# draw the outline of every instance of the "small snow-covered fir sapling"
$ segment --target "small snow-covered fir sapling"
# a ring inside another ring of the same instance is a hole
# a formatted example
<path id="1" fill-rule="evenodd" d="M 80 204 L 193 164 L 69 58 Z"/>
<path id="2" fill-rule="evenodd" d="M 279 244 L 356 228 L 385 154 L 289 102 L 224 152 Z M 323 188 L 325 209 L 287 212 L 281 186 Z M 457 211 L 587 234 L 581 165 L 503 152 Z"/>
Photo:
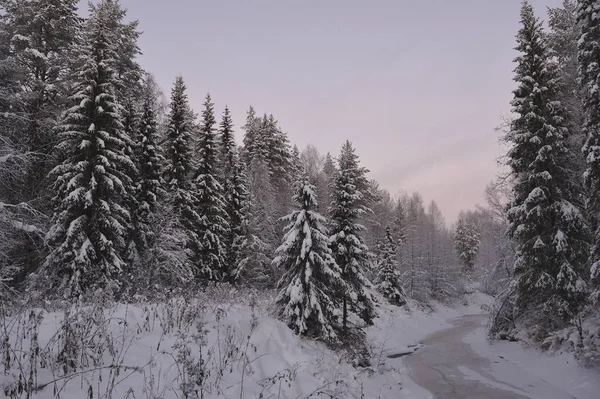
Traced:
<path id="1" fill-rule="evenodd" d="M 282 244 L 276 251 L 276 256 L 272 263 L 276 266 L 286 270 L 278 284 L 280 292 L 276 299 L 279 317 L 297 334 L 334 343 L 338 341 L 337 330 L 339 315 L 339 305 L 336 296 L 345 285 L 342 279 L 341 272 L 333 257 L 324 225 L 325 219 L 315 211 L 317 204 L 314 186 L 310 184 L 307 177 L 303 177 L 295 185 L 295 193 L 293 197 L 298 209 L 282 219 L 288 222 Z"/>
<path id="2" fill-rule="evenodd" d="M 396 255 L 397 247 L 389 227 L 387 227 L 385 237 L 380 244 L 381 253 L 378 260 L 379 268 L 377 278 L 377 289 L 391 304 L 399 306 L 406 304 L 406 296 L 402 286 L 400 273 L 397 266 L 397 260 Z"/>

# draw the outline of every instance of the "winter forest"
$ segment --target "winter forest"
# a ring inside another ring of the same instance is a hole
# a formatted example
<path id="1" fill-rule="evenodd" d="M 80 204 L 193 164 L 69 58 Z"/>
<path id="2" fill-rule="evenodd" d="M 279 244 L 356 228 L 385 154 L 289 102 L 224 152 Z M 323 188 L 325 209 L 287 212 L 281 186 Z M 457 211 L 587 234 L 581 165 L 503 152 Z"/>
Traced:
<path id="1" fill-rule="evenodd" d="M 565 0 L 562 6 L 537 16 L 528 1 L 522 3 L 516 49 L 512 113 L 496 131 L 506 152 L 480 206 L 462 211 L 455 223 L 447 223 L 436 201 L 426 203 L 420 193 L 393 194 L 372 178 L 360 158 L 361 149 L 340 136 L 338 153 L 323 153 L 313 144 L 301 149 L 291 141 L 275 115 L 249 105 L 244 120 L 234 120 L 226 104 L 215 104 L 207 92 L 202 109 L 191 109 L 185 76 L 173 76 L 172 88 L 162 88 L 140 62 L 139 24 L 117 0 L 99 0 L 87 7 L 76 0 L 0 0 L 0 389 L 7 398 L 401 398 L 403 384 L 389 376 L 403 376 L 402 363 L 389 363 L 401 346 L 410 354 L 420 348 L 409 342 L 422 340 L 411 328 L 422 329 L 439 309 L 474 306 L 484 313 L 486 341 L 526 345 L 544 353 L 566 353 L 576 359 L 580 370 L 600 368 L 600 4 L 598 0 Z"/>

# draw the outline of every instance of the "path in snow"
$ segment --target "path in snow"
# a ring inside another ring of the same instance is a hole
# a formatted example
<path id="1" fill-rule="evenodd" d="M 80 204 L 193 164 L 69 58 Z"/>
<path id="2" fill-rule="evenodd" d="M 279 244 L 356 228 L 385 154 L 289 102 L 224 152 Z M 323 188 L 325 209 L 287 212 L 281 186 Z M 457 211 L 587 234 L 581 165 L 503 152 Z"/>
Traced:
<path id="1" fill-rule="evenodd" d="M 405 363 L 408 373 L 413 381 L 430 392 L 437 399 L 529 399 L 533 398 L 548 399 L 571 399 L 576 398 L 560 388 L 536 376 L 527 370 L 491 352 L 489 357 L 481 357 L 464 339 L 468 334 L 477 333 L 484 334 L 483 326 L 486 320 L 486 315 L 477 314 L 463 316 L 450 321 L 453 327 L 429 335 L 423 342 L 424 346 L 413 354 L 405 358 Z"/>

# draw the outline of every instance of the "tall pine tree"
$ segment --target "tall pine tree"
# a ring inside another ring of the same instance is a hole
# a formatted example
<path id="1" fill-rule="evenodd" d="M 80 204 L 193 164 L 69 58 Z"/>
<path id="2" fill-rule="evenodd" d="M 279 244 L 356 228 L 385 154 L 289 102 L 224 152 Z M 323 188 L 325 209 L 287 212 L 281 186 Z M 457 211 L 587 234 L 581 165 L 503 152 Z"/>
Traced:
<path id="1" fill-rule="evenodd" d="M 349 141 L 345 141 L 338 159 L 338 169 L 334 175 L 332 185 L 332 200 L 330 209 L 331 219 L 331 246 L 335 260 L 342 270 L 342 276 L 347 285 L 347 289 L 342 293 L 343 301 L 343 327 L 347 328 L 349 311 L 353 311 L 359 317 L 370 325 L 375 317 L 374 299 L 369 291 L 370 283 L 364 275 L 365 270 L 370 266 L 371 259 L 369 251 L 360 234 L 364 227 L 358 223 L 359 217 L 369 211 L 366 202 L 365 194 L 368 187 L 368 182 L 365 176 L 368 171 L 359 165 L 359 161 L 354 149 Z"/>
<path id="2" fill-rule="evenodd" d="M 507 156 L 515 181 L 513 190 L 514 198 L 508 213 L 510 225 L 509 232 L 518 245 L 515 267 L 516 317 L 518 321 L 535 321 L 541 336 L 569 320 L 578 312 L 585 297 L 585 268 L 588 246 L 587 228 L 583 216 L 574 202 L 576 190 L 569 169 L 569 153 L 565 143 L 570 133 L 566 126 L 563 108 L 559 100 L 559 82 L 556 66 L 551 61 L 546 38 L 539 21 L 535 18 L 532 6 L 524 2 L 521 12 L 521 28 L 517 36 L 517 50 L 521 53 L 516 59 L 515 80 L 518 84 L 512 103 L 513 110 L 517 115 L 506 138 L 512 147 Z"/>
<path id="3" fill-rule="evenodd" d="M 57 275 L 61 281 L 51 286 L 62 291 L 65 296 L 75 296 L 92 289 L 116 289 L 116 278 L 124 266 L 121 254 L 124 244 L 124 235 L 131 216 L 123 206 L 124 200 L 132 191 L 131 180 L 125 171 L 134 168 L 132 160 L 125 155 L 125 139 L 121 120 L 120 107 L 114 95 L 115 64 L 117 57 L 114 45 L 116 38 L 109 25 L 114 21 L 104 1 L 92 9 L 91 17 L 87 23 L 83 47 L 72 100 L 74 106 L 67 111 L 61 127 L 60 151 L 64 154 L 64 161 L 52 171 L 55 180 L 57 210 L 48 237 L 52 250 L 44 265 L 51 275 Z"/>

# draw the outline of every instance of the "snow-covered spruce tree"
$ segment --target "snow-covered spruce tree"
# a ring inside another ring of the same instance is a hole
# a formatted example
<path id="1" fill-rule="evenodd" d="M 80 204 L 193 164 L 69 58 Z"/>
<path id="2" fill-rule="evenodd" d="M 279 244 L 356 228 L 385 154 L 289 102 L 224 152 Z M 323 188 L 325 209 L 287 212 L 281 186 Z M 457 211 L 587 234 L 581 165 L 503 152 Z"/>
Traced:
<path id="1" fill-rule="evenodd" d="M 55 128 L 59 122 L 60 114 L 68 102 L 70 71 L 75 48 L 81 37 L 81 19 L 77 13 L 77 0 L 13 0 L 0 3 L 0 12 L 5 22 L 13 58 L 20 68 L 20 98 L 24 106 L 22 115 L 28 122 L 19 137 L 24 151 L 39 154 L 30 164 L 30 168 L 25 175 L 27 190 L 21 190 L 22 201 L 28 201 L 39 198 L 41 191 L 47 189 L 46 174 L 56 165 L 53 158 L 49 155 L 58 141 Z M 47 201 L 44 205 L 49 208 Z"/>
<path id="2" fill-rule="evenodd" d="M 392 232 L 396 235 L 397 239 L 397 243 L 400 248 L 406 243 L 407 237 L 407 216 L 405 211 L 404 206 L 400 200 L 398 200 L 395 205 L 394 210 L 392 221 Z M 399 255 L 402 260 L 401 254 L 399 254 Z"/>
<path id="3" fill-rule="evenodd" d="M 138 40 L 142 33 L 138 29 L 139 21 L 123 22 L 128 11 L 123 8 L 118 0 L 106 0 L 112 4 L 112 9 L 118 23 L 113 28 L 119 33 L 118 40 L 115 44 L 119 50 L 116 64 L 117 82 L 117 91 L 124 101 L 134 101 L 143 95 L 143 83 L 145 72 L 138 62 L 138 56 L 142 54 L 138 44 Z"/>
<path id="4" fill-rule="evenodd" d="M 270 183 L 269 172 L 267 164 L 260 155 L 253 158 L 247 175 L 248 198 L 244 209 L 245 221 L 244 248 L 242 260 L 237 266 L 236 276 L 242 276 L 244 281 L 257 286 L 273 286 L 277 281 L 274 271 L 271 267 L 273 249 L 277 247 L 278 236 L 274 216 L 275 197 L 273 188 Z"/>
<path id="5" fill-rule="evenodd" d="M 122 7 L 119 0 L 102 0 L 103 6 L 111 16 L 111 24 L 110 28 L 115 34 L 116 41 L 112 44 L 119 50 L 115 62 L 115 90 L 124 106 L 124 117 L 126 117 L 128 104 L 136 104 L 137 100 L 142 96 L 144 72 L 137 59 L 141 53 L 138 43 L 141 33 L 138 29 L 139 21 L 124 22 L 127 15 L 127 9 Z"/>
<path id="6" fill-rule="evenodd" d="M 259 149 L 260 119 L 256 115 L 256 111 L 251 105 L 247 111 L 246 122 L 242 128 L 245 133 L 243 139 L 243 159 L 247 167 L 250 165 L 255 155 L 260 154 L 266 160 L 266 155 L 262 149 Z"/>
<path id="7" fill-rule="evenodd" d="M 348 326 L 348 315 L 351 310 L 367 324 L 371 324 L 376 315 L 373 295 L 369 291 L 370 283 L 364 275 L 364 270 L 370 265 L 371 259 L 369 252 L 359 233 L 365 228 L 356 222 L 363 213 L 370 211 L 365 204 L 365 192 L 369 184 L 365 176 L 368 171 L 359 165 L 359 161 L 354 149 L 349 141 L 346 141 L 342 148 L 338 161 L 338 169 L 333 177 L 332 188 L 332 200 L 330 208 L 331 220 L 331 246 L 334 258 L 341 269 L 343 278 L 346 283 L 346 289 L 341 293 L 343 305 L 343 317 L 342 322 L 345 330 Z"/>
<path id="8" fill-rule="evenodd" d="M 96 289 L 115 290 L 119 273 L 125 265 L 121 256 L 124 244 L 124 233 L 131 217 L 123 206 L 123 200 L 132 190 L 130 178 L 125 171 L 135 168 L 131 159 L 125 156 L 125 140 L 120 115 L 120 107 L 114 96 L 114 65 L 117 55 L 114 47 L 115 33 L 109 29 L 111 15 L 107 11 L 104 1 L 94 8 L 86 26 L 72 100 L 74 106 L 67 111 L 61 126 L 59 150 L 64 154 L 64 161 L 53 170 L 51 176 L 55 179 L 56 199 L 56 210 L 51 228 L 47 237 L 52 250 L 45 262 L 45 270 L 52 276 L 58 277 L 59 281 L 52 279 L 47 287 L 62 293 L 67 297 L 77 296 L 87 291 Z"/>
<path id="9" fill-rule="evenodd" d="M 239 254 L 234 248 L 236 242 L 242 234 L 243 214 L 243 209 L 247 196 L 247 191 L 243 179 L 241 167 L 237 158 L 237 150 L 234 137 L 233 128 L 233 123 L 229 109 L 225 107 L 219 131 L 220 150 L 219 159 L 219 167 L 220 179 L 224 195 L 225 209 L 226 209 L 228 226 L 223 238 L 223 242 L 226 258 L 227 271 L 224 276 L 226 280 L 233 281 L 234 271 Z"/>
<path id="10" fill-rule="evenodd" d="M 397 253 L 397 245 L 393 236 L 391 229 L 387 226 L 385 237 L 379 244 L 379 250 L 380 254 L 378 258 L 377 290 L 393 305 L 402 306 L 406 303 L 406 296 L 402 287 L 400 272 L 398 268 Z"/>
<path id="11" fill-rule="evenodd" d="M 329 152 L 325 155 L 324 165 L 323 166 L 323 171 L 330 180 L 333 176 L 336 170 L 336 166 L 333 158 Z"/>
<path id="12" fill-rule="evenodd" d="M 11 159 L 19 164 L 9 166 L 17 168 L 10 179 L 2 184 L 0 200 L 8 204 L 27 204 L 27 211 L 21 206 L 11 209 L 22 211 L 26 214 L 35 214 L 36 218 L 26 217 L 29 225 L 33 223 L 45 231 L 48 225 L 39 223 L 52 213 L 52 193 L 50 179 L 46 179 L 49 172 L 57 164 L 54 149 L 58 142 L 57 125 L 68 101 L 69 89 L 71 54 L 80 38 L 81 20 L 77 15 L 76 0 L 14 0 L 0 2 L 1 75 L 11 74 L 9 81 L 2 79 L 1 86 L 11 107 L 2 111 L 0 136 L 6 139 L 7 143 L 0 143 L 0 147 L 7 145 L 6 149 L 17 150 L 20 155 Z M 43 236 L 21 229 L 11 229 L 11 244 L 9 252 L 0 250 L 10 261 L 11 269 L 21 271 L 13 277 L 13 282 L 18 284 L 24 281 L 26 277 L 39 269 L 47 255 L 47 248 L 44 244 Z"/>
<path id="13" fill-rule="evenodd" d="M 228 108 L 226 105 L 219 128 L 219 164 L 222 186 L 225 193 L 229 193 L 229 182 L 231 179 L 235 165 L 235 159 L 237 148 L 234 135 L 232 118 Z"/>
<path id="14" fill-rule="evenodd" d="M 277 231 L 284 227 L 278 223 L 279 218 L 287 214 L 291 208 L 291 199 L 292 195 L 291 184 L 294 172 L 291 157 L 291 151 L 286 134 L 282 132 L 274 116 L 265 114 L 258 118 L 252 106 L 248 112 L 246 123 L 243 128 L 245 130 L 243 156 L 251 180 L 258 166 L 263 162 L 267 165 L 269 185 L 272 189 L 269 195 L 262 193 L 255 193 L 253 183 L 248 186 L 252 198 L 261 197 L 272 197 L 272 202 L 267 208 L 253 199 L 251 204 L 261 207 L 261 211 L 268 211 L 267 219 L 276 221 L 273 227 Z M 275 241 L 269 240 L 262 240 L 266 243 L 276 248 L 279 234 L 275 234 Z"/>
<path id="15" fill-rule="evenodd" d="M 199 218 L 194 225 L 195 238 L 192 242 L 192 260 L 198 269 L 197 277 L 203 280 L 219 281 L 226 277 L 229 271 L 226 262 L 225 246 L 223 241 L 229 228 L 222 186 L 219 182 L 218 173 L 219 147 L 215 125 L 214 107 L 209 94 L 205 100 L 198 143 L 198 158 L 194 180 L 196 201 L 195 208 Z"/>
<path id="16" fill-rule="evenodd" d="M 480 244 L 480 238 L 481 236 L 474 226 L 463 219 L 460 219 L 457 225 L 455 235 L 455 248 L 462 263 L 468 271 L 472 271 L 474 268 Z"/>
<path id="17" fill-rule="evenodd" d="M 280 128 L 278 122 L 272 114 L 268 116 L 265 114 L 262 119 L 258 144 L 258 148 L 268 165 L 271 182 L 271 184 L 274 189 L 275 199 L 274 216 L 276 220 L 286 215 L 291 209 L 292 205 L 291 201 L 292 193 L 293 173 L 291 159 L 291 150 L 287 136 Z M 278 229 L 284 227 L 280 225 Z"/>
<path id="18" fill-rule="evenodd" d="M 297 145 L 294 145 L 292 149 L 291 156 L 291 173 L 294 180 L 292 181 L 298 181 L 304 176 L 304 172 L 302 162 L 300 158 L 300 153 Z"/>
<path id="19" fill-rule="evenodd" d="M 115 90 L 115 97 L 123 101 L 120 114 L 123 127 L 124 155 L 132 160 L 136 164 L 137 147 L 138 143 L 135 136 L 138 134 L 141 115 L 132 100 L 120 97 Z M 126 248 L 124 258 L 127 262 L 129 267 L 125 272 L 129 275 L 134 264 L 139 257 L 138 249 L 136 241 L 136 235 L 137 235 L 134 217 L 139 207 L 137 201 L 134 190 L 125 197 L 123 205 L 132 218 L 126 229 L 127 231 L 124 238 L 126 243 Z M 138 180 L 137 169 L 132 169 L 126 171 L 135 186 L 136 181 Z"/>
<path id="20" fill-rule="evenodd" d="M 333 158 L 329 152 L 325 155 L 320 181 L 321 188 L 319 191 L 320 199 L 321 197 L 320 203 L 324 205 L 320 211 L 326 218 L 328 221 L 330 219 L 329 210 L 329 205 L 331 201 L 331 197 L 330 190 L 332 179 L 335 172 L 336 168 Z"/>
<path id="21" fill-rule="evenodd" d="M 166 141 L 166 164 L 164 174 L 164 178 L 171 196 L 175 211 L 183 217 L 183 214 L 191 211 L 192 203 L 191 187 L 192 161 L 192 139 L 191 135 L 193 122 L 190 118 L 191 112 L 189 106 L 185 83 L 182 77 L 178 76 L 172 89 Z"/>
<path id="22" fill-rule="evenodd" d="M 25 183 L 24 177 L 30 169 L 30 164 L 33 160 L 32 154 L 23 151 L 19 139 L 26 125 L 23 115 L 25 105 L 23 99 L 18 94 L 21 89 L 19 79 L 21 73 L 20 69 L 11 53 L 9 35 L 5 24 L 0 19 L 0 116 L 0 171 L 0 280 L 6 283 L 11 283 L 30 272 L 27 269 L 29 254 L 21 248 L 24 243 L 23 235 L 28 231 L 22 229 L 20 224 L 25 221 L 21 215 L 24 208 L 31 208 L 28 204 L 23 202 L 19 192 L 24 191 Z M 3 283 L 0 282 L 0 297 L 2 292 Z M 26 224 L 32 224 L 29 216 Z"/>
<path id="23" fill-rule="evenodd" d="M 600 12 L 600 4 L 594 0 L 580 0 L 578 3 L 577 18 L 581 28 L 581 35 L 579 39 L 579 50 L 578 54 L 580 82 L 583 90 L 584 130 L 586 141 L 583 147 L 583 152 L 587 162 L 587 167 L 584 174 L 584 181 L 588 190 L 587 215 L 593 234 L 590 258 L 592 283 L 595 289 L 594 299 L 600 300 L 600 92 L 598 88 L 600 84 L 600 38 L 600 20 L 598 16 Z"/>
<path id="24" fill-rule="evenodd" d="M 118 0 L 102 0 L 102 6 L 107 17 L 107 28 L 114 33 L 115 40 L 112 44 L 116 50 L 117 56 L 114 65 L 115 76 L 113 85 L 116 96 L 122 106 L 120 111 L 126 140 L 125 154 L 135 160 L 137 153 L 137 139 L 141 114 L 143 82 L 143 70 L 136 59 L 141 53 L 137 43 L 141 33 L 137 29 L 139 21 L 125 22 L 127 10 L 123 8 Z M 128 227 L 128 231 L 125 238 L 127 245 L 127 258 L 130 269 L 139 257 L 135 226 L 132 222 Z M 125 205 L 129 213 L 133 216 L 137 213 L 139 206 L 136 202 L 136 197 L 133 192 L 125 201 Z M 134 182 L 138 179 L 136 171 L 132 170 L 127 172 Z M 127 270 L 129 276 L 132 270 Z"/>
<path id="25" fill-rule="evenodd" d="M 139 254 L 143 255 L 146 250 L 153 247 L 156 241 L 156 216 L 159 206 L 159 200 L 165 193 L 162 178 L 162 169 L 165 162 L 161 148 L 158 144 L 159 139 L 157 130 L 156 101 L 152 88 L 146 85 L 143 91 L 143 101 L 141 117 L 139 123 L 136 147 L 137 174 L 135 184 L 135 200 L 137 207 L 133 216 L 136 248 Z"/>
<path id="26" fill-rule="evenodd" d="M 261 254 L 265 250 L 265 245 L 256 235 L 252 229 L 250 223 L 251 218 L 250 211 L 250 201 L 247 186 L 248 180 L 244 170 L 243 163 L 239 158 L 237 151 L 235 151 L 233 159 L 233 168 L 231 171 L 231 176 L 228 181 L 227 210 L 229 227 L 227 241 L 228 246 L 227 259 L 230 270 L 227 277 L 230 282 L 243 283 L 241 279 L 245 274 L 247 268 L 257 254 Z"/>
<path id="27" fill-rule="evenodd" d="M 283 219 L 290 224 L 286 225 L 282 244 L 277 250 L 273 264 L 285 271 L 278 284 L 280 292 L 276 299 L 279 315 L 295 333 L 311 338 L 331 342 L 338 342 L 336 331 L 339 327 L 339 303 L 337 295 L 344 287 L 340 269 L 333 258 L 325 228 L 323 224 L 324 218 L 314 210 L 317 204 L 314 186 L 310 184 L 308 176 L 295 183 L 296 194 L 292 197 L 299 208 Z"/>
<path id="28" fill-rule="evenodd" d="M 537 331 L 537 338 L 544 338 L 545 334 L 562 326 L 578 312 L 585 299 L 585 285 L 588 244 L 588 229 L 575 200 L 576 189 L 568 169 L 569 152 L 565 145 L 569 132 L 565 125 L 562 106 L 558 100 L 558 73 L 550 58 L 547 43 L 540 22 L 535 18 L 532 6 L 524 2 L 521 12 L 521 28 L 517 36 L 517 50 L 522 54 L 516 58 L 515 80 L 518 84 L 512 104 L 516 116 L 505 139 L 511 146 L 507 158 L 515 183 L 513 189 L 514 198 L 508 211 L 509 233 L 518 245 L 515 263 L 515 280 L 513 284 L 516 302 L 515 315 L 517 325 L 534 324 Z"/>
<path id="29" fill-rule="evenodd" d="M 274 190 L 275 200 L 273 218 L 278 219 L 288 213 L 291 205 L 290 200 L 292 196 L 291 189 L 291 185 L 293 170 L 291 159 L 291 151 L 286 134 L 282 132 L 274 116 L 265 114 L 261 117 L 257 117 L 252 106 L 248 112 L 246 123 L 244 127 L 245 132 L 244 141 L 244 153 L 247 167 L 249 168 L 255 158 L 260 157 L 268 166 L 270 183 Z"/>
<path id="30" fill-rule="evenodd" d="M 411 195 L 406 194 L 399 200 L 405 213 L 404 226 L 405 243 L 400 248 L 402 279 L 405 284 L 407 294 L 410 298 L 425 301 L 429 300 L 430 296 L 430 288 L 427 282 L 426 259 L 426 229 L 427 219 L 422 197 L 418 192 Z"/>
<path id="31" fill-rule="evenodd" d="M 359 223 L 365 226 L 366 230 L 363 236 L 365 243 L 369 248 L 373 248 L 375 255 L 379 255 L 379 245 L 386 237 L 386 228 L 393 216 L 393 208 L 390 194 L 385 189 L 381 189 L 376 181 L 373 180 L 369 182 L 372 195 L 367 203 L 372 212 L 365 213 L 363 217 L 359 219 Z"/>
<path id="32" fill-rule="evenodd" d="M 284 133 L 280 130 L 277 122 L 272 115 L 268 116 L 265 114 L 261 117 L 256 117 L 254 109 L 251 107 L 248 112 L 246 124 L 244 127 L 245 132 L 244 141 L 244 149 L 247 165 L 251 165 L 252 160 L 259 155 L 266 163 L 269 169 L 269 175 L 273 184 L 287 172 L 289 168 L 289 160 L 290 154 L 288 140 Z"/>
<path id="33" fill-rule="evenodd" d="M 548 8 L 548 42 L 553 55 L 557 61 L 561 82 L 559 90 L 559 98 L 568 115 L 567 126 L 571 133 L 566 143 L 573 153 L 578 155 L 573 160 L 576 176 L 572 177 L 577 182 L 581 181 L 581 175 L 585 168 L 585 159 L 579 155 L 585 139 L 582 131 L 583 121 L 583 114 L 582 109 L 583 93 L 578 82 L 578 42 L 580 31 L 577 21 L 577 0 L 563 0 L 562 7 Z"/>
<path id="34" fill-rule="evenodd" d="M 249 213 L 251 209 L 249 194 L 247 187 L 248 181 L 239 153 L 236 147 L 233 132 L 233 123 L 228 109 L 226 107 L 220 127 L 221 151 L 221 168 L 223 172 L 223 184 L 224 188 L 228 227 L 224 240 L 226 255 L 226 263 L 228 267 L 228 271 L 225 277 L 228 281 L 239 283 L 250 282 L 248 270 L 258 257 L 266 261 L 266 257 L 261 255 L 267 247 L 254 232 L 249 222 L 253 219 Z"/>
<path id="35" fill-rule="evenodd" d="M 180 280 L 186 281 L 192 270 L 189 260 L 191 253 L 191 248 L 198 248 L 194 242 L 197 238 L 194 228 L 199 222 L 199 216 L 195 209 L 196 200 L 192 178 L 193 169 L 192 160 L 192 146 L 193 114 L 189 106 L 185 83 L 182 77 L 178 75 L 171 93 L 170 111 L 168 115 L 164 177 L 170 214 L 169 219 L 175 219 L 176 223 L 172 220 L 168 220 L 168 227 L 160 236 L 162 258 L 169 259 L 169 263 L 176 266 Z M 183 243 L 186 255 L 182 257 L 179 253 Z"/>
<path id="36" fill-rule="evenodd" d="M 323 172 L 324 158 L 319 152 L 317 148 L 312 144 L 308 144 L 300 154 L 300 158 L 303 168 L 303 172 L 307 174 L 310 180 L 311 184 L 314 184 L 316 188 L 316 194 L 319 199 L 319 204 L 317 210 L 321 215 L 325 215 L 329 204 L 328 199 L 328 187 L 330 182 L 325 176 Z M 294 168 L 292 159 L 292 168 Z"/>

